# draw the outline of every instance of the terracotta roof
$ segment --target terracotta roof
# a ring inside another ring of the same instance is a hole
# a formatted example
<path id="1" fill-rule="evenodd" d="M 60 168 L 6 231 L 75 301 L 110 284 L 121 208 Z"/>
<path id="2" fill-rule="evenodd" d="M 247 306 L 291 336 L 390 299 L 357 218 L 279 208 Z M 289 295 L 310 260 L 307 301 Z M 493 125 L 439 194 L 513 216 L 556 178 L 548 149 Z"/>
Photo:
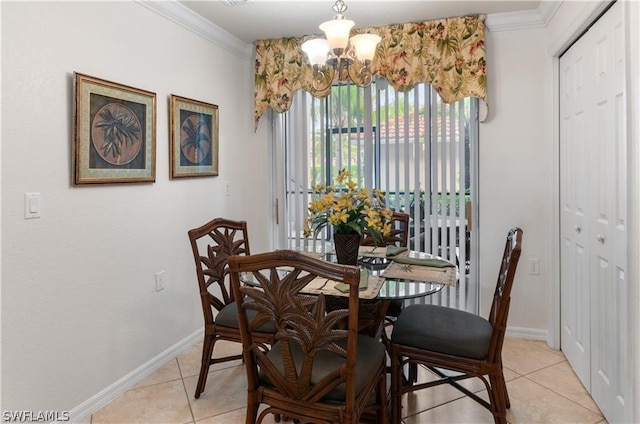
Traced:
<path id="1" fill-rule="evenodd" d="M 393 139 L 397 136 L 402 140 L 405 136 L 405 132 L 407 128 L 405 125 L 405 116 L 399 116 L 397 120 L 393 119 L 387 122 L 383 122 L 378 129 L 381 138 L 386 138 L 388 133 L 389 138 Z M 425 135 L 427 126 L 431 124 L 425 121 L 425 117 L 418 117 L 418 134 L 422 139 Z M 408 138 L 415 138 L 416 134 L 416 127 L 414 118 L 410 118 L 408 124 Z M 442 121 L 438 118 L 437 122 L 438 128 L 438 133 L 440 130 Z M 446 121 L 446 125 L 448 125 L 449 119 L 447 116 Z M 456 126 L 454 130 L 458 133 Z"/>

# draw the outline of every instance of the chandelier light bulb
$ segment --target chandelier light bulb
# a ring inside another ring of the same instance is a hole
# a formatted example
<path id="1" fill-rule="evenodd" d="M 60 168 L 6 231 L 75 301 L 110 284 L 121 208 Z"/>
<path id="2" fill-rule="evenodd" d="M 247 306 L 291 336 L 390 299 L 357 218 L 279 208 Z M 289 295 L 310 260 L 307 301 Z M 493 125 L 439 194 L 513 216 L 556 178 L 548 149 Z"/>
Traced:
<path id="1" fill-rule="evenodd" d="M 369 61 L 373 60 L 377 46 L 381 40 L 380 36 L 373 34 L 360 34 L 351 38 L 351 42 L 356 53 L 357 58 L 361 61 Z"/>
<path id="2" fill-rule="evenodd" d="M 335 54 L 340 54 L 346 49 L 349 42 L 350 29 L 355 25 L 354 21 L 343 19 L 335 19 L 333 20 L 322 23 L 319 27 L 324 33 L 329 43 L 330 49 L 335 52 L 339 51 Z"/>
<path id="3" fill-rule="evenodd" d="M 301 45 L 301 49 L 306 53 L 310 63 L 313 66 L 323 66 L 327 59 L 330 49 L 329 43 L 324 39 L 312 39 L 305 42 Z"/>

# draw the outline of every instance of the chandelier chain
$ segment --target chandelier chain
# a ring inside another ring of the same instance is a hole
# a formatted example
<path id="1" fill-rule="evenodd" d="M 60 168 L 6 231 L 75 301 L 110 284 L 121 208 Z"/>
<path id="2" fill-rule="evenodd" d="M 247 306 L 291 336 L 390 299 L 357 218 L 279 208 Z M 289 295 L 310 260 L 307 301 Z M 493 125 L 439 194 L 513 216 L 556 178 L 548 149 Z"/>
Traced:
<path id="1" fill-rule="evenodd" d="M 332 6 L 333 11 L 337 13 L 339 18 L 344 19 L 343 13 L 344 14 L 348 8 L 346 4 L 345 4 L 343 0 L 336 0 L 335 4 Z"/>

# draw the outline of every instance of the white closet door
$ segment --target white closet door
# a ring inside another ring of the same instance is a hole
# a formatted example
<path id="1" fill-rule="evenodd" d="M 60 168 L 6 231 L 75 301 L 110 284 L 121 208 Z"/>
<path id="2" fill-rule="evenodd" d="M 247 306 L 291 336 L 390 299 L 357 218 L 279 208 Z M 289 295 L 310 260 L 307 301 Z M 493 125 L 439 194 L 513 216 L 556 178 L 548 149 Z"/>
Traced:
<path id="1" fill-rule="evenodd" d="M 561 57 L 561 126 L 561 260 L 561 347 L 575 371 L 609 422 L 622 422 L 624 409 L 625 359 L 626 307 L 626 178 L 625 86 L 625 44 L 623 20 L 623 3 L 617 2 Z"/>
<path id="2" fill-rule="evenodd" d="M 588 87 L 591 85 L 589 69 L 593 67 L 593 57 L 587 45 L 580 40 L 560 58 L 560 87 L 561 139 L 560 143 L 561 249 L 561 348 L 579 378 L 585 387 L 590 387 L 590 377 L 591 347 L 589 267 L 590 259 L 587 219 L 589 192 L 590 155 L 589 148 L 594 142 Z"/>
<path id="3" fill-rule="evenodd" d="M 626 282 L 624 277 L 626 266 L 626 172 L 625 71 L 624 66 L 625 52 L 623 14 L 623 4 L 619 1 L 593 26 L 590 44 L 595 60 L 593 95 L 592 100 L 595 142 L 591 176 L 591 198 L 592 204 L 590 216 L 592 254 L 591 267 L 592 309 L 592 359 L 591 394 L 609 422 L 620 422 L 624 413 L 625 353 Z"/>

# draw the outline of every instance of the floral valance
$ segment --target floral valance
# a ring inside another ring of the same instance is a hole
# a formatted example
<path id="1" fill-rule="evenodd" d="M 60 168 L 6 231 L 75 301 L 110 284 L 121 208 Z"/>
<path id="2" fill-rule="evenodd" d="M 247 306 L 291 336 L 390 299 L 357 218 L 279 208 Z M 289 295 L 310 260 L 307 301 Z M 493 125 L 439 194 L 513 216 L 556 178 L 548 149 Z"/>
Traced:
<path id="1" fill-rule="evenodd" d="M 397 24 L 383 27 L 355 29 L 353 33 L 376 33 L 382 38 L 371 66 L 373 73 L 387 79 L 392 86 L 399 91 L 407 91 L 420 83 L 429 83 L 435 88 L 445 102 L 452 103 L 466 97 L 477 97 L 486 102 L 485 33 L 484 17 L 459 17 L 416 23 Z M 312 87 L 313 71 L 300 47 L 308 37 L 265 40 L 256 42 L 255 89 L 255 123 L 256 129 L 261 116 L 269 107 L 278 112 L 284 112 L 290 108 L 294 91 L 304 90 L 319 98 L 329 94 L 330 87 L 320 93 Z"/>

